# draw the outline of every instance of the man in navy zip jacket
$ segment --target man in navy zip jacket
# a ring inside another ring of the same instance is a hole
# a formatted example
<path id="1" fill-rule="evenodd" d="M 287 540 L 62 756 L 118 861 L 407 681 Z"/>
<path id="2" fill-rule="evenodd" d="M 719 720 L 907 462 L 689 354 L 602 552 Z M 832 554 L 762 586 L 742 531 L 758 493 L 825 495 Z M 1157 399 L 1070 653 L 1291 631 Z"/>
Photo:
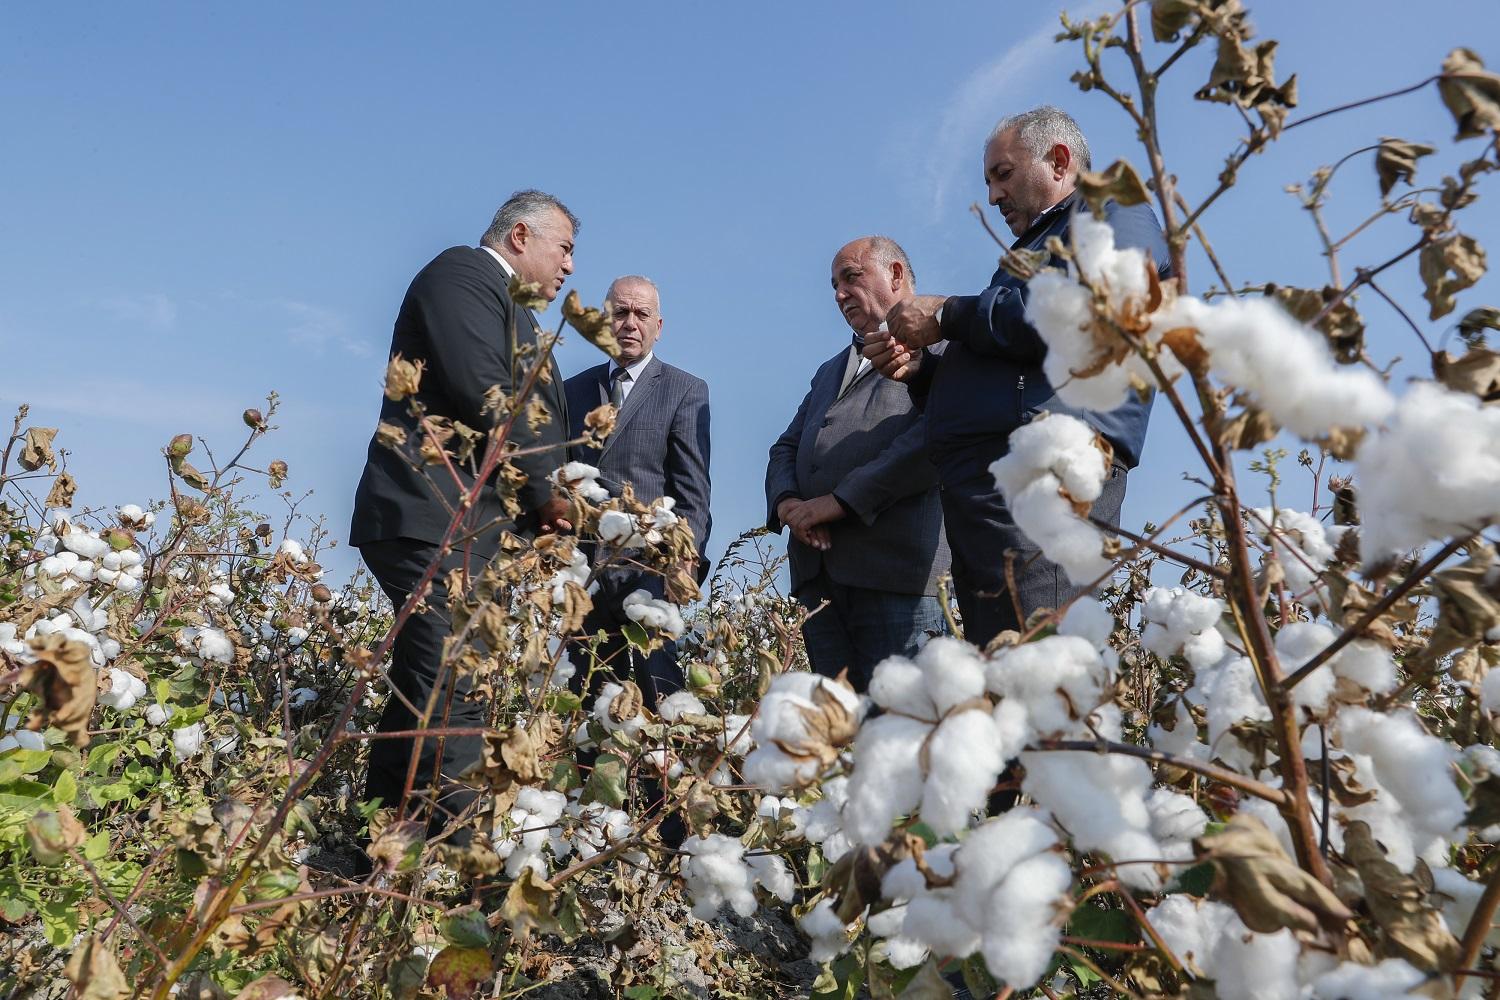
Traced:
<path id="1" fill-rule="evenodd" d="M 929 455 L 938 469 L 955 586 L 967 639 L 982 646 L 1004 629 L 1018 629 L 1037 607 L 1059 607 L 1078 592 L 1063 572 L 1018 530 L 987 468 L 1008 451 L 1010 433 L 1042 412 L 1067 413 L 1089 422 L 1113 445 L 1115 466 L 1092 515 L 1118 525 L 1127 472 L 1139 463 L 1152 401 L 1134 398 L 1111 412 L 1082 411 L 1061 402 L 1041 369 L 1047 346 L 1025 318 L 1028 284 L 1000 268 L 982 294 L 966 296 L 917 296 L 897 304 L 886 319 L 890 332 L 870 338 L 864 352 L 883 375 L 904 382 L 927 418 Z M 1088 210 L 1076 192 L 1077 176 L 1090 165 L 1087 142 L 1072 117 L 1057 108 L 1043 107 L 1000 121 L 985 147 L 984 168 L 990 203 L 998 207 L 1017 239 L 1014 249 L 1043 250 L 1051 236 L 1068 243 L 1073 213 Z M 1117 246 L 1145 248 L 1165 278 L 1169 253 L 1160 227 L 1148 205 L 1124 207 L 1111 203 L 1105 209 Z M 942 354 L 930 349 L 946 340 Z"/>

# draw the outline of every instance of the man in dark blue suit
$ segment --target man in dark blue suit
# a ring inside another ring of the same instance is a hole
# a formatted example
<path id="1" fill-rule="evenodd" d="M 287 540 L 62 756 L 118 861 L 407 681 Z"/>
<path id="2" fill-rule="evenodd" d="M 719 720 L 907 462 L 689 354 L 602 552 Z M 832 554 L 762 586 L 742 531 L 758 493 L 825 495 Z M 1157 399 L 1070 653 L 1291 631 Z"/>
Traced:
<path id="1" fill-rule="evenodd" d="M 635 275 L 616 278 L 607 294 L 614 336 L 620 345 L 620 358 L 575 374 L 565 382 L 571 438 L 582 436 L 586 413 L 610 402 L 619 410 L 615 427 L 602 449 L 575 447 L 572 457 L 600 469 L 600 483 L 616 496 L 627 482 L 643 503 L 669 496 L 676 502 L 672 512 L 689 524 L 699 553 L 705 552 L 711 527 L 709 466 L 710 448 L 708 387 L 702 380 L 655 357 L 654 348 L 663 328 L 658 289 L 650 279 Z M 603 629 L 612 637 L 599 651 L 620 679 L 634 677 L 648 704 L 683 685 L 673 645 L 642 659 L 617 637 L 627 619 L 622 608 L 624 597 L 641 588 L 654 597 L 664 596 L 664 581 L 660 575 L 618 566 L 601 573 L 593 607 L 582 628 L 586 636 Z M 708 564 L 701 557 L 697 566 L 688 569 L 701 582 Z M 623 668 L 624 659 L 635 660 L 633 672 Z"/>
<path id="2" fill-rule="evenodd" d="M 1007 451 L 1010 433 L 1045 410 L 1080 417 L 1097 429 L 1115 449 L 1113 474 L 1093 508 L 1093 516 L 1118 525 L 1127 472 L 1139 463 L 1152 400 L 1135 398 L 1109 413 L 1076 410 L 1060 401 L 1041 369 L 1047 346 L 1026 319 L 1027 283 L 1001 268 L 983 293 L 965 296 L 916 296 L 897 304 L 886 318 L 890 333 L 869 337 L 864 354 L 888 377 L 904 382 L 927 418 L 929 455 L 938 469 L 955 586 L 967 639 L 982 646 L 1004 629 L 1019 629 L 1037 607 L 1059 607 L 1078 592 L 1063 572 L 1018 530 L 987 468 Z M 1072 217 L 1082 204 L 1076 192 L 1078 173 L 1091 165 L 1087 142 L 1072 117 L 1057 108 L 1043 107 L 1000 121 L 986 145 L 983 163 L 990 203 L 999 208 L 1019 250 L 1044 250 L 1051 236 L 1068 243 Z M 1148 205 L 1108 205 L 1106 214 L 1118 247 L 1145 248 L 1166 277 L 1168 252 L 1161 229 Z M 933 347 L 946 340 L 942 354 Z"/>

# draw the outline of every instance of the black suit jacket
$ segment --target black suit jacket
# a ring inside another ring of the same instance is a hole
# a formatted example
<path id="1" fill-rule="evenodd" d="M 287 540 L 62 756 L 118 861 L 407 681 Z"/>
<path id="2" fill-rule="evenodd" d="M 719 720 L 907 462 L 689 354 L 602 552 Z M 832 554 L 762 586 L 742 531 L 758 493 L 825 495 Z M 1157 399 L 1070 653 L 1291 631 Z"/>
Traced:
<path id="1" fill-rule="evenodd" d="M 700 554 L 706 551 L 711 526 L 710 503 L 710 426 L 708 388 L 703 380 L 654 357 L 646 365 L 622 407 L 615 428 L 602 450 L 579 446 L 574 449 L 573 458 L 600 468 L 601 483 L 617 495 L 622 484 L 631 483 L 639 500 L 647 502 L 662 496 L 672 496 L 676 502 L 675 513 L 690 525 Z M 609 362 L 586 370 L 567 379 L 565 387 L 571 421 L 570 438 L 582 436 L 585 414 L 608 401 Z"/>
<path id="2" fill-rule="evenodd" d="M 520 389 L 531 362 L 519 352 L 537 345 L 538 326 L 530 310 L 515 305 L 509 294 L 509 279 L 499 263 L 485 250 L 462 246 L 446 249 L 417 274 L 406 294 L 395 323 L 390 353 L 426 363 L 417 397 L 430 416 L 444 416 L 483 432 L 495 425 L 496 414 L 482 412 L 486 392 L 495 385 L 507 396 Z M 400 538 L 440 543 L 456 508 L 461 488 L 442 464 L 422 466 L 419 473 L 404 457 L 372 438 L 355 500 L 350 537 L 351 545 Z M 549 474 L 563 463 L 567 413 L 556 363 L 548 358 L 549 379 L 538 379 L 535 394 L 545 405 L 549 419 L 533 432 L 523 414 L 514 424 L 507 442 L 516 448 L 544 447 L 542 452 L 515 458 L 512 463 L 526 478 L 517 495 L 522 514 L 509 524 L 491 479 L 466 517 L 463 531 L 488 526 L 476 540 L 475 552 L 493 554 L 501 526 L 525 532 L 534 528 L 534 513 L 552 497 Z M 397 403 L 383 397 L 379 420 L 402 427 L 407 433 L 406 455 L 414 457 L 423 437 L 405 399 Z M 462 489 L 471 488 L 483 448 L 483 441 L 471 462 L 459 466 Z"/>

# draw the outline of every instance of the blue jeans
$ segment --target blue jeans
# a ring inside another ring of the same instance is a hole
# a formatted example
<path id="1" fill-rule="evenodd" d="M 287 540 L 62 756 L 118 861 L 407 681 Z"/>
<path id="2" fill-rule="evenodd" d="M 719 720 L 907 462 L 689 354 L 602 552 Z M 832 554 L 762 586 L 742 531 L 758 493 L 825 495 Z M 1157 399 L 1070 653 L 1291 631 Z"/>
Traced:
<path id="1" fill-rule="evenodd" d="M 795 596 L 810 612 L 826 601 L 827 605 L 808 618 L 801 629 L 813 671 L 832 678 L 847 667 L 849 682 L 862 694 L 867 688 L 876 663 L 892 655 L 914 656 L 924 636 L 946 634 L 947 624 L 936 596 L 900 594 L 836 583 L 823 572 L 798 586 Z"/>

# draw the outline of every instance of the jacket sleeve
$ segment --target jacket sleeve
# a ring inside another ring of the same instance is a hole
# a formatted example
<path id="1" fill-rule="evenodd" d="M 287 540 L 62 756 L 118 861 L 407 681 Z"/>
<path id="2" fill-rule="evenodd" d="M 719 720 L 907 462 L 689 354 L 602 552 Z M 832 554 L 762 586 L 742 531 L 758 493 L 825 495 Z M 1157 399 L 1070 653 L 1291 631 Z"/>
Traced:
<path id="1" fill-rule="evenodd" d="M 923 360 L 916 374 L 905 383 L 913 406 L 920 412 L 925 412 L 926 403 L 946 346 L 944 341 L 923 349 Z"/>
<path id="2" fill-rule="evenodd" d="M 943 308 L 941 331 L 946 340 L 959 342 L 976 354 L 1001 357 L 1022 364 L 1039 364 L 1046 353 L 1045 343 L 1026 319 L 1027 286 L 1023 283 L 1013 284 L 1002 280 L 976 296 L 955 296 L 948 298 Z"/>
<path id="3" fill-rule="evenodd" d="M 886 509 L 903 498 L 930 490 L 937 483 L 937 470 L 926 454 L 927 423 L 925 416 L 920 416 L 871 461 L 848 473 L 832 493 L 868 526 Z"/>
<path id="4" fill-rule="evenodd" d="M 778 534 L 784 528 L 777 515 L 777 508 L 781 500 L 789 496 L 803 499 L 797 478 L 797 461 L 800 442 L 812 393 L 810 388 L 800 404 L 791 422 L 770 449 L 765 481 L 767 508 L 766 528 Z"/>
<path id="5" fill-rule="evenodd" d="M 708 387 L 702 380 L 694 379 L 676 412 L 670 429 L 665 468 L 665 480 L 668 493 L 676 500 L 675 513 L 686 519 L 693 532 L 700 556 L 706 551 L 712 523 L 710 508 L 711 494 L 710 473 L 710 416 Z"/>

